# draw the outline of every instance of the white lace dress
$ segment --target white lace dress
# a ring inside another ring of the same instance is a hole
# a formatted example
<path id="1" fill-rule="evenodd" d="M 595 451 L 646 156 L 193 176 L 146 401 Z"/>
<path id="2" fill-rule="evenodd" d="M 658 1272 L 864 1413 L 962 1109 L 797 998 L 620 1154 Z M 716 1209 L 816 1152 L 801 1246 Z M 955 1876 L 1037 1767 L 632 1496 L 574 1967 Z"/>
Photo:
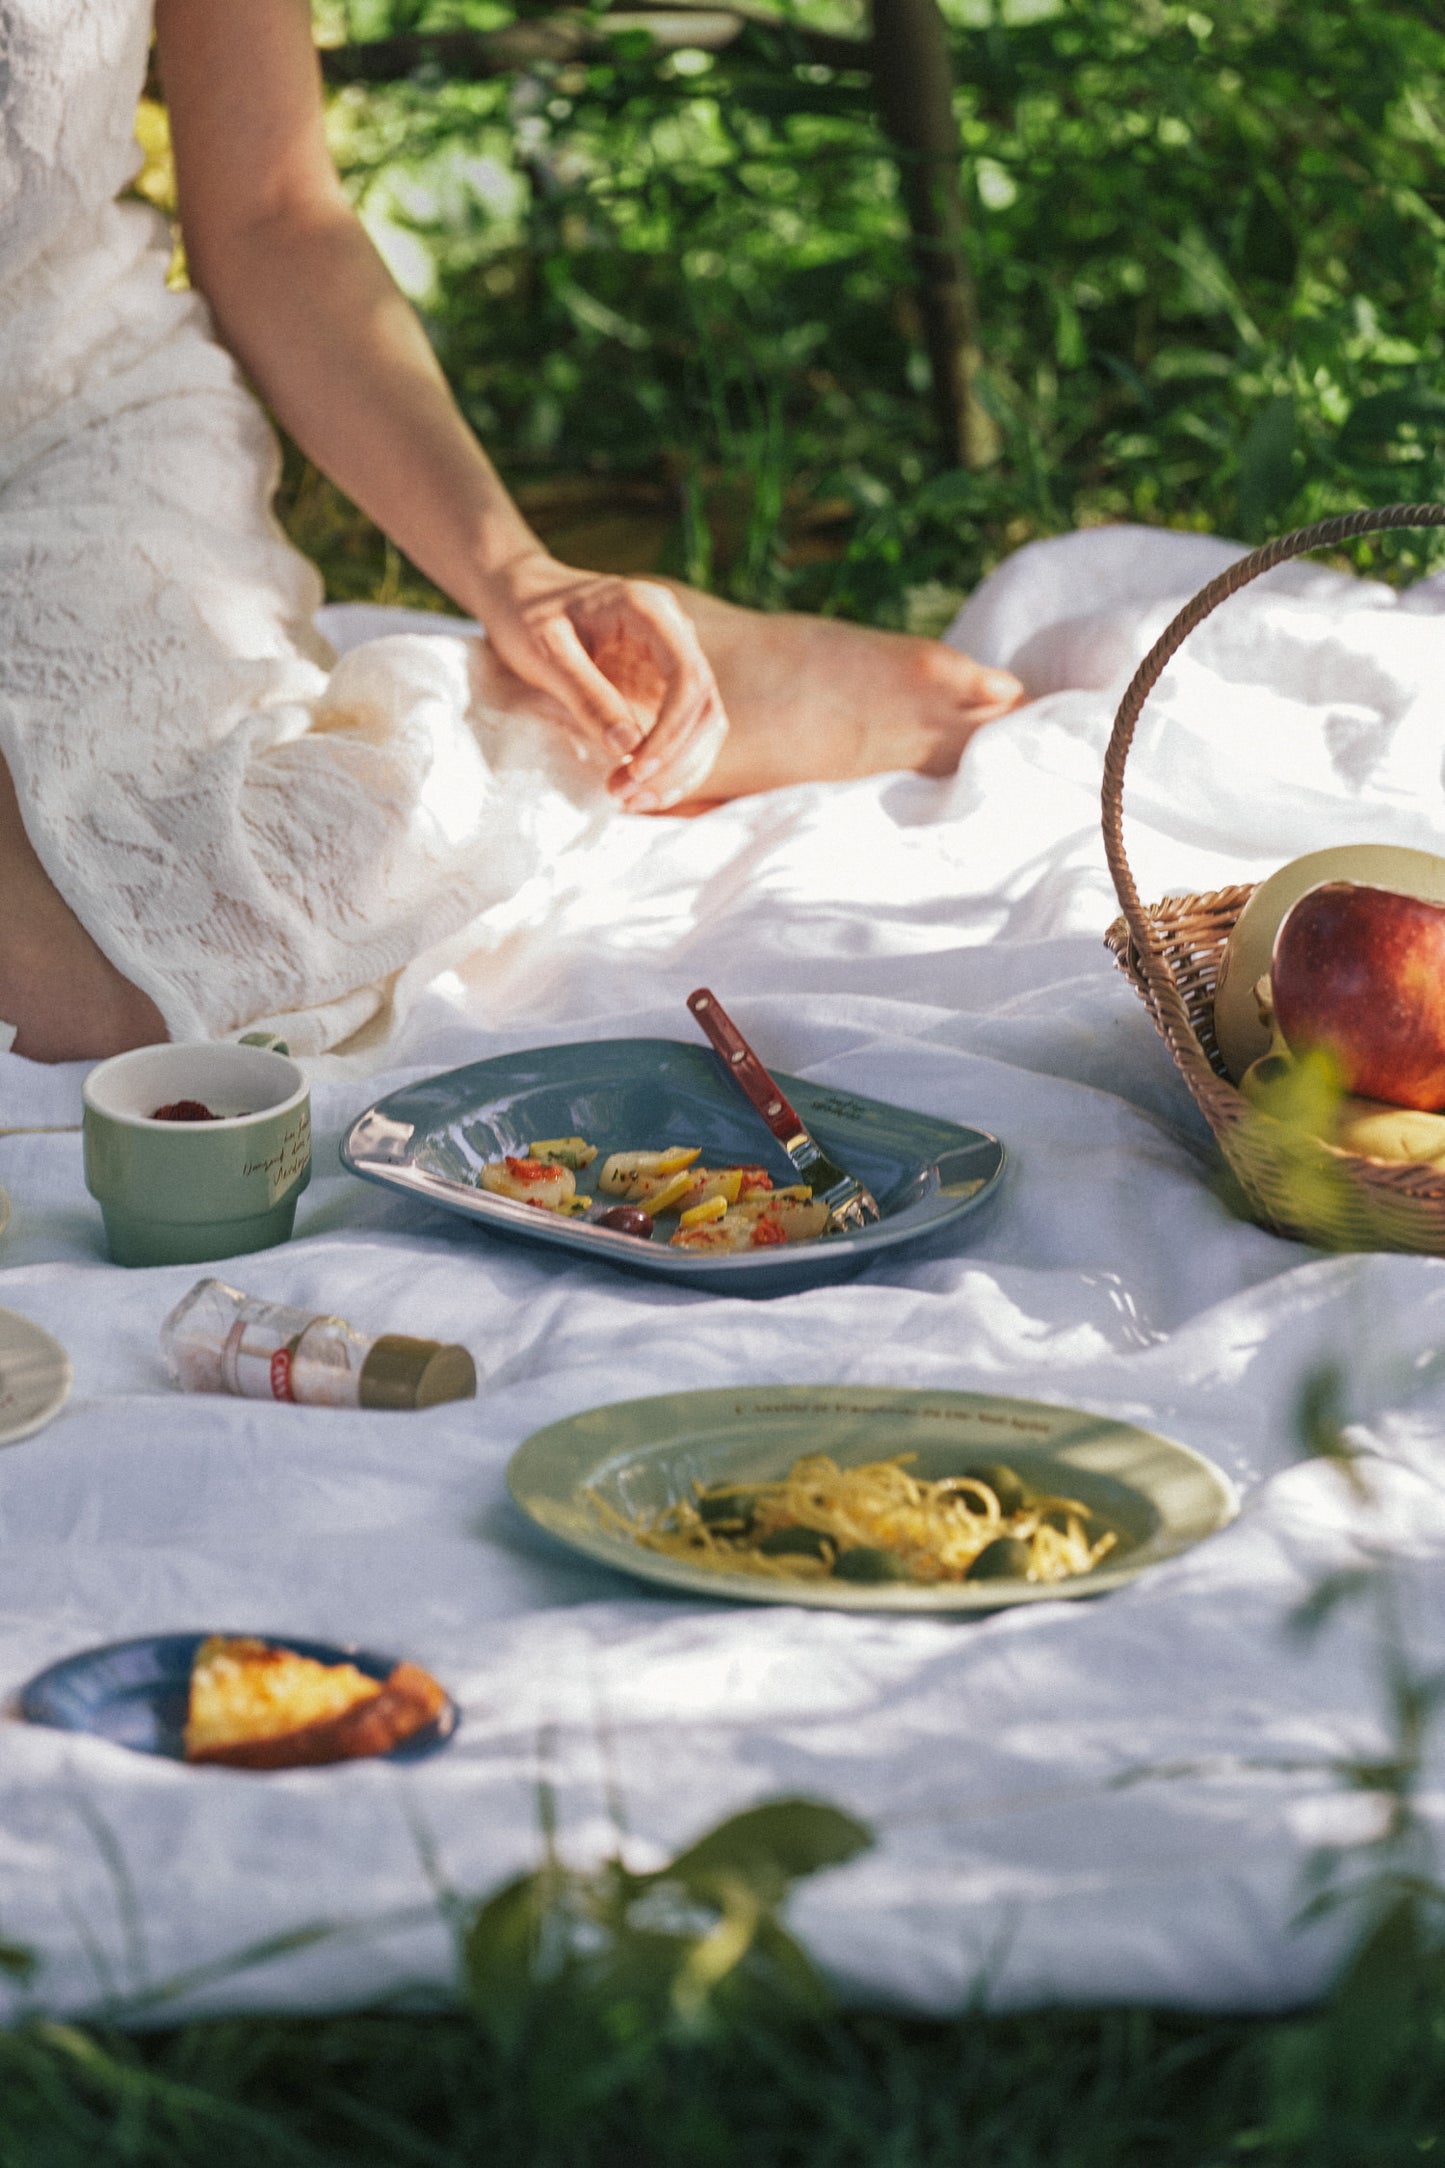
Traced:
<path id="1" fill-rule="evenodd" d="M 165 289 L 169 235 L 153 210 L 115 199 L 140 164 L 132 129 L 150 33 L 149 0 L 0 0 L 0 753 L 12 771 L 28 833 L 51 878 L 105 953 L 158 1004 L 173 1037 L 218 1037 L 260 1020 L 286 1030 L 295 1051 L 319 1051 L 384 1021 L 400 972 L 441 951 L 599 815 L 538 773 L 537 738 L 482 715 L 469 695 L 467 643 L 446 636 L 375 639 L 339 661 L 312 628 L 321 593 L 316 571 L 286 543 L 270 509 L 278 456 L 267 424 L 195 296 Z"/>

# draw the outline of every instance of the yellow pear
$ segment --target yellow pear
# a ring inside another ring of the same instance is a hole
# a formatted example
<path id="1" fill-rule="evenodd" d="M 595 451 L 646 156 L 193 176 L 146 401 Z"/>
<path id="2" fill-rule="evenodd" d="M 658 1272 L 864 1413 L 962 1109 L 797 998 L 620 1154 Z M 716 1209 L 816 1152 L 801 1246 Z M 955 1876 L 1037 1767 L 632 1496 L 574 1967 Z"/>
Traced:
<path id="1" fill-rule="evenodd" d="M 1353 1094 L 1339 1094 L 1332 1087 L 1327 1067 L 1315 1056 L 1300 1064 L 1276 1035 L 1268 1052 L 1252 1063 L 1240 1079 L 1240 1092 L 1263 1111 L 1303 1128 L 1337 1150 L 1382 1162 L 1445 1164 L 1445 1114 L 1420 1111 Z"/>
<path id="2" fill-rule="evenodd" d="M 1445 1155 L 1445 1115 L 1410 1109 L 1360 1097 L 1347 1096 L 1341 1105 L 1338 1121 L 1331 1140 L 1338 1148 L 1361 1157 L 1398 1162 L 1439 1162 Z"/>

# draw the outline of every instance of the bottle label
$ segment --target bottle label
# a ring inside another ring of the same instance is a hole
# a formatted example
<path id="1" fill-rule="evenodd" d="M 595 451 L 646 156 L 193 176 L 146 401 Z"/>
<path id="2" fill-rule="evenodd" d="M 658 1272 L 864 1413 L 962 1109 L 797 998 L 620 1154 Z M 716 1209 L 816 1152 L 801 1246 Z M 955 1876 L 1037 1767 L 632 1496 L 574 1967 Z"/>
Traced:
<path id="1" fill-rule="evenodd" d="M 221 1373 L 225 1391 L 244 1397 L 294 1403 L 293 1360 L 298 1336 L 282 1341 L 257 1320 L 239 1317 L 228 1334 L 221 1354 Z"/>

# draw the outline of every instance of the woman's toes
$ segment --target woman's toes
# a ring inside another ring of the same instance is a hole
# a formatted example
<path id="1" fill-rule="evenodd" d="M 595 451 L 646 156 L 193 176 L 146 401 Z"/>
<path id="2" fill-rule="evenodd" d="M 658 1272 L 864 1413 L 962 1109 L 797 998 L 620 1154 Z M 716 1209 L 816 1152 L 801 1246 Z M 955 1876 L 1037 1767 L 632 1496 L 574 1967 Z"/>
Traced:
<path id="1" fill-rule="evenodd" d="M 947 697 L 974 720 L 988 719 L 1011 710 L 1025 697 L 1025 687 L 1011 672 L 979 664 L 967 655 L 937 642 L 924 642 L 923 667 L 926 684 Z"/>

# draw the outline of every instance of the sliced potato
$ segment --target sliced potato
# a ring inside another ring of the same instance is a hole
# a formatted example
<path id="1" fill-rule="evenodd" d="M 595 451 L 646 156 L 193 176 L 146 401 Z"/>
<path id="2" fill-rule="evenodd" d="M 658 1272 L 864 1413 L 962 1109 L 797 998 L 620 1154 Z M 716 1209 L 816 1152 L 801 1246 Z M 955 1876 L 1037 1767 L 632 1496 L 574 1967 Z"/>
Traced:
<path id="1" fill-rule="evenodd" d="M 682 1211 L 679 1222 L 681 1228 L 693 1227 L 718 1221 L 726 1216 L 728 1209 L 728 1199 L 721 1193 L 710 1196 L 692 1207 Z"/>
<path id="2" fill-rule="evenodd" d="M 564 1138 L 533 1141 L 528 1145 L 528 1156 L 545 1164 L 563 1165 L 575 1171 L 587 1168 L 597 1156 L 597 1148 L 578 1135 Z"/>
<path id="3" fill-rule="evenodd" d="M 776 1246 L 814 1238 L 825 1231 L 829 1217 L 828 1208 L 822 1201 L 772 1196 L 753 1205 L 745 1202 L 706 1219 L 685 1214 L 671 1240 L 674 1246 L 720 1252 Z"/>
<path id="4" fill-rule="evenodd" d="M 811 1239 L 823 1233 L 828 1225 L 829 1208 L 823 1201 L 776 1195 L 762 1211 L 745 1213 L 753 1229 L 753 1246 L 765 1246 L 770 1242 L 794 1242 Z"/>
<path id="5" fill-rule="evenodd" d="M 689 1172 L 689 1186 L 682 1201 L 684 1208 L 689 1209 L 719 1197 L 725 1205 L 736 1202 L 742 1189 L 743 1170 L 739 1168 L 713 1169 L 695 1166 Z"/>
<path id="6" fill-rule="evenodd" d="M 612 1153 L 605 1162 L 598 1183 L 599 1189 L 615 1195 L 632 1196 L 637 1194 L 632 1185 L 640 1179 L 673 1174 L 692 1165 L 701 1155 L 701 1147 L 678 1147 L 659 1150 L 642 1150 Z"/>
<path id="7" fill-rule="evenodd" d="M 575 1176 L 566 1166 L 548 1165 L 533 1158 L 509 1156 L 483 1165 L 477 1176 L 478 1186 L 491 1193 L 549 1210 L 567 1209 L 576 1189 Z"/>
<path id="8" fill-rule="evenodd" d="M 670 1246 L 707 1253 L 725 1253 L 743 1250 L 752 1246 L 752 1227 L 748 1222 L 738 1219 L 729 1211 L 723 1217 L 692 1226 L 679 1225 L 670 1238 Z"/>
<path id="9" fill-rule="evenodd" d="M 815 1209 L 822 1213 L 822 1221 L 826 1224 L 828 1207 L 820 1201 L 813 1200 L 811 1190 L 802 1184 L 791 1188 L 752 1198 L 743 1197 L 735 1208 L 742 1215 L 755 1219 L 761 1216 L 776 1214 L 790 1219 L 801 1212 L 811 1214 Z"/>
<path id="10" fill-rule="evenodd" d="M 627 1192 L 629 1201 L 641 1203 L 654 1217 L 673 1208 L 686 1196 L 689 1186 L 689 1178 L 685 1170 L 669 1175 L 635 1177 Z"/>

